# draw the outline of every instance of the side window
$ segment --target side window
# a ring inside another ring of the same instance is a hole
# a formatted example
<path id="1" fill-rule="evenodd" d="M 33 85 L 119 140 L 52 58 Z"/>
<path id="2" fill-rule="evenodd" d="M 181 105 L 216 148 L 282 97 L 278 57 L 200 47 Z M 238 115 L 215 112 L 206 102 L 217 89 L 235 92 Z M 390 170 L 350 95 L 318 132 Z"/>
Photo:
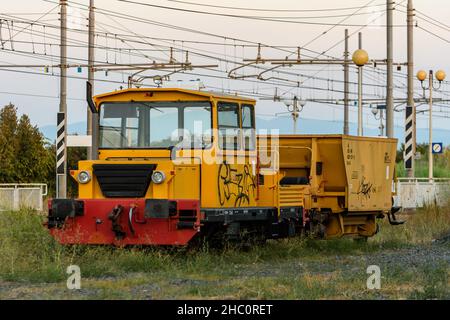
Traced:
<path id="1" fill-rule="evenodd" d="M 239 105 L 234 103 L 230 103 L 218 102 L 218 123 L 219 145 L 220 149 L 236 150 L 240 149 L 240 142 L 239 135 L 240 131 L 239 120 Z"/>
<path id="2" fill-rule="evenodd" d="M 254 105 L 247 105 L 243 104 L 241 108 L 241 112 L 242 126 L 243 135 L 244 149 L 247 150 L 254 150 L 256 143 L 255 125 L 254 110 Z"/>

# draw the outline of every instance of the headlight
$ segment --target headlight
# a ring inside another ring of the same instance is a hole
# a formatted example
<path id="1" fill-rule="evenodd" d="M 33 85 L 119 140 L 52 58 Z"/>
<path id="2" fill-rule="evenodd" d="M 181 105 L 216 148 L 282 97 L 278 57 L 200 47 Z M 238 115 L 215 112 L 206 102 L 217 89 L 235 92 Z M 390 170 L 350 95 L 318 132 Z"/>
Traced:
<path id="1" fill-rule="evenodd" d="M 80 171 L 77 177 L 78 182 L 82 184 L 84 184 L 88 183 L 91 179 L 91 177 L 88 171 Z"/>
<path id="2" fill-rule="evenodd" d="M 164 172 L 160 171 L 154 171 L 151 178 L 154 183 L 156 184 L 160 184 L 165 180 L 165 176 Z"/>

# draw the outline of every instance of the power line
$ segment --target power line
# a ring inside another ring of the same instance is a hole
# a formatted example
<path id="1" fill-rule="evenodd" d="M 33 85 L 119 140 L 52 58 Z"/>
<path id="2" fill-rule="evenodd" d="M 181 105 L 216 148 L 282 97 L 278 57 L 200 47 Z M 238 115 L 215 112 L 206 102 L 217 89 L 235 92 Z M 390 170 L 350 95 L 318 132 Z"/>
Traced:
<path id="1" fill-rule="evenodd" d="M 355 14 L 356 14 L 362 9 L 359 9 L 354 12 L 348 16 L 332 26 L 328 29 L 317 36 L 315 37 L 304 45 L 305 46 L 312 44 L 312 43 L 331 31 L 332 30 L 338 26 L 339 26 L 344 22 Z M 329 48 L 329 49 L 323 52 L 318 54 L 314 59 L 316 59 L 320 57 L 321 56 L 326 56 L 324 55 L 332 49 L 333 48 Z M 316 76 L 326 68 L 322 68 L 324 69 L 318 71 L 304 81 L 307 81 L 312 78 Z M 375 0 L 372 0 L 367 3 L 364 7 L 371 5 Z M 280 67 L 274 67 L 274 69 L 278 68 Z M 287 94 L 286 93 L 286 92 L 282 94 L 283 95 Z"/>
<path id="2" fill-rule="evenodd" d="M 343 7 L 337 8 L 315 9 L 269 9 L 257 8 L 239 7 L 223 6 L 206 4 L 202 4 L 193 2 L 176 0 L 168 0 L 166 1 L 198 6 L 225 9 L 236 10 L 249 11 L 256 12 L 254 11 L 267 12 L 318 12 L 327 11 L 325 12 L 334 11 L 344 11 L 358 9 L 365 7 Z M 374 7 L 385 6 L 385 4 L 376 4 L 369 7 Z"/>
<path id="3" fill-rule="evenodd" d="M 336 25 L 333 23 L 318 22 L 302 21 L 295 21 L 282 19 L 262 18 L 257 17 L 253 16 L 245 16 L 233 14 L 218 13 L 196 10 L 185 9 L 158 5 L 151 4 L 133 1 L 127 0 L 116 0 L 118 1 L 127 3 L 156 8 L 181 12 L 208 15 L 224 17 L 233 18 L 246 19 L 263 21 L 268 22 L 273 22 L 293 24 L 313 25 L 330 26 Z M 339 26 L 346 27 L 358 27 L 362 25 L 358 24 L 342 24 Z M 406 25 L 394 25 L 394 27 L 406 27 Z"/>
<path id="4" fill-rule="evenodd" d="M 356 34 L 365 28 L 371 23 L 377 20 L 386 14 L 386 12 L 385 12 L 376 18 L 370 21 L 366 24 L 362 26 L 358 29 L 349 35 L 349 38 L 355 34 Z M 337 42 L 324 51 L 322 54 L 324 54 L 328 52 L 340 44 L 345 41 L 345 39 Z M 397 5 L 400 5 L 406 1 L 407 0 L 404 0 Z M 316 73 L 315 72 L 314 76 L 321 72 L 320 71 Z M 397 6 L 394 6 L 394 10 L 396 7 Z"/>
<path id="5" fill-rule="evenodd" d="M 110 10 L 96 7 L 96 11 L 104 15 L 108 14 L 112 16 L 130 21 L 143 23 L 171 29 L 186 32 L 218 38 L 225 40 L 239 41 L 240 42 L 256 45 L 261 45 L 265 47 L 289 53 L 293 53 L 293 50 L 286 50 L 286 48 L 282 48 L 258 42 L 231 37 L 226 36 L 212 33 L 202 30 L 197 30 L 190 28 L 178 26 L 172 24 L 164 23 L 159 21 L 147 19 L 129 15 L 122 12 L 118 12 Z M 71 3 L 77 5 L 81 10 L 86 10 L 87 5 L 71 1 Z M 52 3 L 56 3 L 50 0 L 43 0 L 43 1 Z"/>
<path id="6" fill-rule="evenodd" d="M 294 74 L 296 76 L 304 76 L 306 75 Z M 217 57 L 213 57 L 211 58 L 217 59 Z M 295 87 L 293 86 L 286 86 L 289 87 Z M 236 63 L 234 60 L 233 63 Z M 281 84 L 276 84 L 279 85 Z M 205 74 L 204 76 L 206 76 Z M 282 86 L 284 86 L 283 84 Z"/>
<path id="7" fill-rule="evenodd" d="M 57 35 L 52 34 L 48 33 L 37 32 L 33 33 L 35 36 L 39 34 L 43 37 L 45 38 L 46 37 L 54 40 L 59 39 Z M 80 47 L 88 48 L 87 47 L 87 45 L 82 41 L 68 38 L 68 42 L 79 44 L 81 44 Z M 59 27 L 52 25 L 47 24 L 43 24 L 40 26 L 53 28 L 55 29 L 59 29 Z M 79 32 L 86 33 L 87 31 L 76 29 L 68 28 L 69 31 Z M 51 46 L 59 46 L 59 44 L 53 44 L 52 45 L 51 43 L 46 45 Z M 106 47 L 107 49 L 111 49 L 111 51 L 118 50 L 117 48 L 110 48 Z M 140 57 L 145 57 L 140 55 L 132 54 L 133 56 Z M 22 32 L 27 34 L 32 35 L 31 32 L 23 31 L 25 32 Z M 32 41 L 27 42 L 31 44 L 36 43 L 33 41 Z M 80 60 L 87 61 L 86 59 L 78 59 Z M 152 57 L 152 58 L 157 59 L 156 57 Z M 100 35 L 100 33 L 99 33 L 95 35 Z M 121 49 L 124 50 L 129 50 L 127 49 Z M 24 41 L 21 42 L 24 43 Z M 13 21 L 15 20 L 10 20 Z M 44 54 L 47 55 L 49 54 Z M 55 56 L 58 57 L 60 56 Z M 144 56 L 147 57 L 149 56 Z"/>
<path id="8" fill-rule="evenodd" d="M 363 8 L 365 8 L 373 3 L 376 0 L 371 0 L 364 6 L 358 9 L 354 12 L 348 15 L 337 23 L 333 25 L 328 29 L 312 39 L 303 45 L 302 47 L 305 47 L 311 44 L 323 36 L 327 34 L 332 30 L 337 27 L 342 25 L 345 21 L 357 14 Z M 322 56 L 322 53 L 320 53 L 316 58 Z"/>
<path id="9" fill-rule="evenodd" d="M 229 62 L 242 65 L 241 63 L 237 63 L 236 61 L 226 60 L 228 59 L 223 59 L 219 57 L 216 57 L 208 55 L 199 54 L 194 51 L 190 50 L 189 52 L 195 55 L 198 55 L 204 57 L 210 58 L 216 60 L 222 61 Z M 301 74 L 297 74 L 289 72 L 283 72 L 283 74 L 287 74 L 295 76 L 310 77 L 309 75 Z M 329 81 L 329 79 L 317 77 L 314 77 L 314 79 L 326 81 Z M 332 82 L 344 83 L 343 82 L 345 81 L 339 80 L 332 80 Z M 258 69 L 264 70 L 268 69 L 258 67 Z M 135 34 L 140 37 L 142 36 L 140 34 Z M 186 47 L 184 48 L 193 49 L 190 47 Z M 201 50 L 197 49 L 197 51 L 203 51 L 205 50 Z M 208 51 L 204 52 L 210 53 L 212 53 Z M 168 42 L 169 40 L 165 41 L 162 42 Z M 214 53 L 212 54 L 216 54 L 218 53 Z M 379 86 L 382 87 L 382 85 Z"/>
<path id="10" fill-rule="evenodd" d="M 211 59 L 216 59 L 220 60 L 221 58 L 209 56 L 201 54 L 193 53 L 195 54 L 204 57 L 213 58 Z M 81 61 L 86 61 L 85 59 L 73 58 L 70 59 Z M 26 52 L 20 52 L 18 53 L 31 54 L 31 51 L 30 53 Z M 54 56 L 46 54 L 46 56 L 54 57 L 58 57 L 56 56 Z M 324 80 L 326 79 L 320 78 L 316 78 L 319 80 Z M 294 74 L 290 73 L 289 74 L 297 76 L 298 74 Z M 236 63 L 235 61 L 227 61 L 230 62 Z M 145 56 L 146 58 L 150 58 L 146 55 Z M 301 76 L 306 76 L 304 75 L 303 75 L 299 74 Z M 155 59 L 155 57 L 151 57 L 154 59 Z M 48 60 L 49 60 L 49 58 L 45 58 Z M 169 48 L 168 46 L 165 47 Z M 38 53 L 35 54 L 39 55 Z M 106 62 L 101 61 L 104 63 Z M 112 66 L 114 65 L 112 64 L 111 64 Z M 75 30 L 78 31 L 80 30 Z"/>
<path id="11" fill-rule="evenodd" d="M 43 18 L 49 14 L 54 10 L 60 6 L 58 5 L 48 10 L 50 11 L 45 12 L 45 13 L 35 20 L 33 22 L 30 26 L 32 27 L 33 25 L 33 23 L 37 23 L 38 22 Z M 24 28 L 16 33 L 10 37 L 10 41 L 11 40 L 19 34 L 26 29 L 28 29 L 28 27 L 26 28 Z"/>
<path id="12" fill-rule="evenodd" d="M 414 10 L 415 12 L 423 17 L 417 17 L 425 21 L 431 22 L 430 21 L 430 20 L 436 23 L 438 23 L 434 25 L 449 31 L 450 30 L 450 26 L 445 23 L 434 18 L 426 14 L 419 10 L 415 9 Z M 407 6 L 403 5 L 402 6 L 402 7 L 407 9 Z M 425 19 L 426 17 L 428 19 Z M 423 18 L 424 16 L 425 18 Z"/>
<path id="13" fill-rule="evenodd" d="M 303 75 L 302 74 L 302 76 L 303 76 Z"/>
<path id="14" fill-rule="evenodd" d="M 116 17 L 123 19 L 145 23 L 155 25 L 162 27 L 181 31 L 188 32 L 220 38 L 226 40 L 230 40 L 248 43 L 255 45 L 279 50 L 287 52 L 291 54 L 296 53 L 296 51 L 289 51 L 284 49 L 289 46 L 277 46 L 269 45 L 262 43 L 225 36 L 206 32 L 202 30 L 197 30 L 159 22 L 154 20 L 150 20 L 142 18 L 137 18 L 134 16 L 130 16 L 122 13 L 118 13 L 110 10 L 97 8 L 98 11 L 104 11 L 103 15 L 107 15 L 105 13 L 111 14 Z M 310 52 L 318 54 L 319 52 L 302 47 L 302 49 Z M 85 10 L 86 5 L 77 3 L 72 1 L 70 2 L 80 6 Z M 326 55 L 331 58 L 335 58 L 337 57 Z M 54 2 L 47 0 L 42 0 L 48 2 Z M 325 52 L 322 52 L 321 55 L 325 55 Z M 366 27 L 369 25 L 367 24 L 362 27 Z M 184 40 L 178 40 L 182 42 Z M 405 1 L 403 0 L 402 3 Z"/>
<path id="15" fill-rule="evenodd" d="M 44 95 L 40 94 L 35 94 L 20 92 L 12 92 L 0 91 L 0 94 L 14 95 L 19 96 L 24 96 L 41 98 L 58 99 L 60 98 L 57 96 Z M 78 98 L 67 98 L 70 100 L 85 101 L 84 99 Z"/>
<path id="16" fill-rule="evenodd" d="M 419 26 L 416 27 L 435 37 L 447 43 L 450 43 L 450 40 L 444 38 L 440 36 L 435 33 L 428 30 Z"/>

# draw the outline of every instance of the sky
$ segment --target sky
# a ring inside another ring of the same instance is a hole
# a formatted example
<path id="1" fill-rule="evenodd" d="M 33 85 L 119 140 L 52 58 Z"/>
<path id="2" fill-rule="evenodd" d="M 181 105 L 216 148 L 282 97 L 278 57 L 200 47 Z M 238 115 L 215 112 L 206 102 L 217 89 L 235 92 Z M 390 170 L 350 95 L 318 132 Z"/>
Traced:
<path id="1" fill-rule="evenodd" d="M 169 46 L 176 48 L 174 58 L 180 61 L 185 60 L 185 50 L 219 57 L 224 60 L 256 59 L 256 47 L 244 46 L 233 38 L 274 46 L 290 47 L 283 51 L 262 47 L 261 54 L 263 58 L 285 59 L 288 51 L 295 52 L 295 47 L 306 47 L 309 51 L 302 49 L 302 55 L 318 55 L 310 52 L 322 52 L 344 39 L 344 29 L 348 27 L 350 35 L 350 53 L 358 48 L 357 30 L 370 21 L 370 26 L 363 28 L 363 47 L 372 59 L 386 59 L 386 36 L 383 0 L 326 0 L 318 2 L 290 0 L 269 1 L 265 0 L 240 1 L 226 0 L 220 2 L 221 6 L 271 9 L 279 12 L 235 10 L 200 6 L 166 0 L 151 1 L 151 4 L 192 10 L 272 18 L 285 17 L 291 21 L 321 22 L 329 25 L 286 23 L 206 15 L 145 6 L 113 0 L 95 0 L 98 10 L 108 9 L 116 13 L 109 16 L 96 13 L 96 44 L 110 49 L 96 49 L 96 59 L 99 63 L 139 63 L 152 61 L 167 62 L 169 58 Z M 10 102 L 16 105 L 20 114 L 28 114 L 34 124 L 44 126 L 55 124 L 59 101 L 59 84 L 58 69 L 50 67 L 47 71 L 44 67 L 7 69 L 3 65 L 16 64 L 58 64 L 57 30 L 51 27 L 59 24 L 57 1 L 25 0 L 5 3 L 0 10 L 2 47 L 0 56 L 0 106 Z M 306 100 L 317 99 L 337 100 L 342 98 L 341 90 L 343 77 L 342 66 L 294 66 L 281 70 L 291 73 L 289 80 L 304 82 L 299 88 L 282 86 L 249 78 L 252 82 L 206 77 L 201 75 L 219 75 L 217 71 L 211 72 L 204 69 L 195 69 L 189 74 L 173 74 L 170 83 L 190 83 L 199 78 L 207 90 L 239 90 L 266 97 L 257 103 L 257 114 L 269 119 L 279 113 L 287 111 L 284 103 L 269 101 L 276 91 L 282 98 L 290 101 L 294 95 Z M 416 0 L 413 4 L 419 14 L 415 19 L 418 25 L 414 30 L 415 54 L 415 70 L 444 69 L 450 76 L 450 27 L 439 22 L 450 22 L 450 1 L 444 0 Z M 73 65 L 82 64 L 87 57 L 86 12 L 84 6 L 88 0 L 69 1 L 69 28 L 82 30 L 78 32 L 69 31 L 69 38 L 79 44 L 68 48 L 68 54 Z M 69 76 L 78 78 L 68 78 L 68 123 L 86 121 L 85 85 L 87 69 L 69 68 Z M 397 0 L 398 7 L 394 13 L 394 62 L 406 63 L 406 24 L 405 1 Z M 343 106 L 306 102 L 301 115 L 302 120 L 315 119 L 338 121 L 343 120 Z M 98 71 L 95 75 L 96 79 L 110 82 L 96 81 L 94 87 L 95 95 L 125 87 L 128 71 L 112 72 Z M 385 96 L 383 66 L 372 70 L 364 71 L 364 82 L 380 85 L 364 87 L 365 99 Z M 162 22 L 227 37 L 214 37 L 129 20 L 126 16 Z M 436 128 L 450 128 L 450 108 L 450 104 L 435 107 L 434 124 Z M 189 59 L 194 65 L 219 64 L 217 69 L 228 72 L 236 66 L 232 63 L 210 59 L 190 53 Z M 396 78 L 396 84 L 403 87 L 395 90 L 395 98 L 404 99 L 406 95 L 406 71 L 404 67 Z M 363 126 L 375 128 L 379 122 L 366 107 Z M 342 59 L 344 43 L 340 43 L 326 54 Z M 435 92 L 435 98 L 449 98 L 450 86 L 447 82 L 441 92 Z M 426 128 L 428 124 L 428 112 L 418 115 L 418 127 Z M 249 75 L 258 71 L 252 66 L 238 71 L 238 75 Z M 395 124 L 404 124 L 404 112 L 395 112 Z M 352 106 L 349 121 L 356 122 L 357 108 Z M 332 26 L 354 12 L 356 13 L 342 23 L 349 26 Z M 218 5 L 218 1 L 202 0 L 196 4 Z M 420 83 L 415 79 L 416 97 L 421 95 Z M 351 98 L 356 98 L 356 84 L 350 86 Z M 201 44 L 170 40 L 213 42 L 216 44 Z M 270 72 L 265 76 L 280 77 L 280 73 Z M 351 72 L 351 82 L 356 82 L 356 72 Z M 12 43 L 7 41 L 11 31 L 14 35 Z M 312 75 L 328 80 L 307 79 Z M 14 20 L 14 25 L 5 23 L 5 19 Z M 32 26 L 20 22 L 37 21 Z M 353 9 L 371 3 L 369 8 Z M 322 91 L 307 89 L 318 86 Z M 136 42 L 121 41 L 125 37 Z M 339 10 L 315 11 L 330 8 Z M 164 74 L 146 72 L 147 75 Z M 44 13 L 51 11 L 37 22 Z M 317 16 L 328 16 L 318 20 Z M 398 105 L 400 111 L 404 106 Z"/>

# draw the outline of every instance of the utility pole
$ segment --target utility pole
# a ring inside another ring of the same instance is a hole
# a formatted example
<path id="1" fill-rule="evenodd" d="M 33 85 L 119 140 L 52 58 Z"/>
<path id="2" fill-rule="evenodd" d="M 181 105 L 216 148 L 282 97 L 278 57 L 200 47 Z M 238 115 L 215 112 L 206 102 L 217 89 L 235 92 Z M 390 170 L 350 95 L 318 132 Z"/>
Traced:
<path id="1" fill-rule="evenodd" d="M 414 13 L 413 2 L 412 0 L 408 0 L 407 9 L 407 53 L 408 65 L 407 69 L 408 73 L 407 90 L 407 104 L 405 112 L 405 147 L 404 160 L 406 172 L 408 177 L 414 177 L 416 145 L 416 110 L 414 100 L 414 53 L 413 30 L 414 26 L 413 23 Z"/>
<path id="2" fill-rule="evenodd" d="M 362 66 L 359 66 L 358 69 L 358 136 L 363 136 L 363 91 L 362 93 L 363 88 L 362 84 L 363 78 L 363 70 Z M 358 34 L 358 49 L 362 51 L 362 34 L 360 31 Z"/>
<path id="3" fill-rule="evenodd" d="M 429 179 L 431 183 L 433 179 L 433 147 L 432 149 L 433 141 L 432 129 L 433 105 L 433 72 L 431 69 L 429 72 L 429 149 L 429 155 L 428 153 L 429 159 Z"/>
<path id="4" fill-rule="evenodd" d="M 387 0 L 387 80 L 386 115 L 386 131 L 387 137 L 392 138 L 394 135 L 394 113 L 393 90 L 393 11 L 394 9 L 392 0 Z"/>
<path id="5" fill-rule="evenodd" d="M 349 133 L 349 65 L 350 61 L 349 60 L 348 35 L 348 29 L 345 29 L 345 44 L 344 61 L 345 59 L 344 68 L 344 126 L 343 133 L 346 135 L 350 134 Z"/>
<path id="6" fill-rule="evenodd" d="M 93 89 L 94 83 L 94 63 L 95 58 L 94 54 L 95 28 L 94 0 L 90 0 L 89 6 L 88 39 L 88 80 L 91 84 Z M 88 154 L 87 158 L 90 160 L 94 160 L 98 159 L 98 113 L 92 113 L 89 107 L 87 107 L 87 135 L 91 135 L 92 143 L 91 147 L 88 148 Z"/>
<path id="7" fill-rule="evenodd" d="M 67 113 L 67 49 L 66 45 L 67 37 L 67 0 L 60 0 L 60 54 L 60 98 L 59 111 L 57 115 L 57 128 L 56 151 L 56 162 L 57 184 L 57 198 L 66 198 L 67 182 L 67 146 L 66 142 L 67 138 L 67 123 L 66 119 Z"/>

